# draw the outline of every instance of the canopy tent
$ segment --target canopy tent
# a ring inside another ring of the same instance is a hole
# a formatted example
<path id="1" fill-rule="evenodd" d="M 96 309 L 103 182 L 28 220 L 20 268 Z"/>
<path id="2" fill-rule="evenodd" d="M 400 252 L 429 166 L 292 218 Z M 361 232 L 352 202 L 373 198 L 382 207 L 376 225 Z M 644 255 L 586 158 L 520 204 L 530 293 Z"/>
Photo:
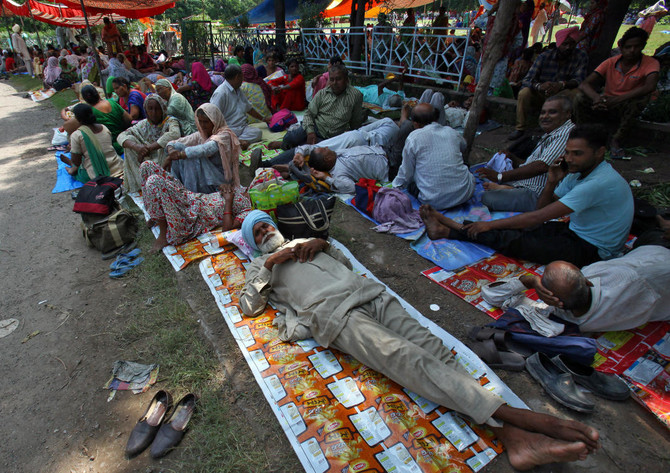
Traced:
<path id="1" fill-rule="evenodd" d="M 390 0 L 386 1 L 380 0 L 372 0 L 372 7 L 365 12 L 365 18 L 375 18 L 382 12 L 386 13 L 396 9 L 402 9 L 415 8 L 436 2 L 433 0 Z M 344 0 L 338 3 L 334 2 L 325 10 L 324 15 L 327 17 L 332 17 L 347 16 L 351 14 L 351 10 L 352 0 Z"/>
<path id="2" fill-rule="evenodd" d="M 53 5 L 39 2 L 34 0 L 28 0 L 22 4 L 18 4 L 11 0 L 1 0 L 6 15 L 10 14 L 34 19 L 46 23 L 58 26 L 62 26 L 76 28 L 85 28 L 85 21 L 82 10 L 58 4 Z M 104 17 L 109 16 L 114 21 L 124 18 L 117 14 L 110 14 L 108 15 L 98 14 L 96 15 L 89 15 L 89 23 L 94 25 L 102 23 Z"/>
<path id="3" fill-rule="evenodd" d="M 175 0 L 82 0 L 88 15 L 97 14 L 101 14 L 107 16 L 113 13 L 128 18 L 136 19 L 158 15 L 175 6 Z M 74 8 L 81 9 L 81 5 L 80 0 L 60 0 L 61 4 Z"/>

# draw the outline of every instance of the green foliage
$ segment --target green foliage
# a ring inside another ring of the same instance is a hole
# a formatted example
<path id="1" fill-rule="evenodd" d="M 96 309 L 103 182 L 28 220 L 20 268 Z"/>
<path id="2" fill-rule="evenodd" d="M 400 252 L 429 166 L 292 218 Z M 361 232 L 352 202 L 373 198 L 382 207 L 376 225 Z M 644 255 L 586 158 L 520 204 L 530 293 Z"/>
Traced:
<path id="1" fill-rule="evenodd" d="M 300 18 L 298 21 L 299 26 L 303 28 L 321 28 L 331 25 L 331 21 L 324 16 L 322 2 L 318 2 L 313 0 L 301 0 L 298 5 L 298 11 Z"/>
<path id="2" fill-rule="evenodd" d="M 203 15 L 203 9 L 209 20 L 226 20 L 230 18 L 241 14 L 249 10 L 259 4 L 260 0 L 208 0 L 204 2 L 201 0 L 182 0 L 175 3 L 175 7 L 165 12 L 163 16 L 167 18 L 172 22 L 177 22 L 195 15 Z"/>

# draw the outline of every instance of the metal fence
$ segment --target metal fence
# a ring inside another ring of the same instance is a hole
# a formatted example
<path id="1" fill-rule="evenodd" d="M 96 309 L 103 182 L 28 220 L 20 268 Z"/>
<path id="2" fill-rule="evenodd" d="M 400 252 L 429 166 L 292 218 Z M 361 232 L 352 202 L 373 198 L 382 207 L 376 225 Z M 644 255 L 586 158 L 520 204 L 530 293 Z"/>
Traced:
<path id="1" fill-rule="evenodd" d="M 276 31 L 256 28 L 237 28 L 233 29 L 223 29 L 214 34 L 214 43 L 216 48 L 224 55 L 232 55 L 235 46 L 240 45 L 246 47 L 250 47 L 263 49 L 275 45 L 276 41 Z M 301 29 L 286 29 L 286 49 L 289 51 L 300 51 L 300 45 Z"/>
<path id="2" fill-rule="evenodd" d="M 333 30 L 327 32 L 319 28 L 302 28 L 302 50 L 306 63 L 311 66 L 326 66 L 331 58 L 336 56 L 342 58 L 348 68 L 365 74 L 369 73 L 368 64 L 368 40 L 365 27 L 351 27 L 341 29 L 341 31 Z M 358 40 L 360 53 L 357 58 L 353 56 L 354 44 Z"/>

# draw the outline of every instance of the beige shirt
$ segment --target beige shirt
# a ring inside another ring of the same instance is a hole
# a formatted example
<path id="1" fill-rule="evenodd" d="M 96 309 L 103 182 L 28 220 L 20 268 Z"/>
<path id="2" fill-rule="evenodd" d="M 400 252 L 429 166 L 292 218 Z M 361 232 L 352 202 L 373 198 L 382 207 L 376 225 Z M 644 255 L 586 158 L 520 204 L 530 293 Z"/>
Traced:
<path id="1" fill-rule="evenodd" d="M 102 130 L 95 134 L 100 144 L 102 151 L 105 156 L 110 172 L 110 176 L 115 177 L 123 177 L 123 162 L 116 152 L 112 144 L 111 132 L 102 124 Z M 77 130 L 70 135 L 71 153 L 82 155 L 82 163 L 90 178 L 94 178 L 96 175 L 89 157 L 84 141 L 82 132 Z"/>
<path id="2" fill-rule="evenodd" d="M 292 261 L 275 265 L 272 270 L 265 269 L 264 264 L 270 254 L 263 255 L 255 259 L 247 269 L 245 286 L 240 296 L 240 304 L 243 312 L 250 316 L 256 316 L 262 313 L 268 301 L 284 314 L 278 315 L 275 322 L 279 329 L 279 338 L 285 341 L 294 341 L 312 337 L 326 349 L 339 334 L 348 319 L 350 310 L 374 299 L 384 292 L 385 286 L 352 272 L 351 264 L 341 252 L 331 246 L 326 250 L 317 254 L 312 261 L 303 263 Z M 297 239 L 285 243 L 277 251 L 309 240 Z"/>

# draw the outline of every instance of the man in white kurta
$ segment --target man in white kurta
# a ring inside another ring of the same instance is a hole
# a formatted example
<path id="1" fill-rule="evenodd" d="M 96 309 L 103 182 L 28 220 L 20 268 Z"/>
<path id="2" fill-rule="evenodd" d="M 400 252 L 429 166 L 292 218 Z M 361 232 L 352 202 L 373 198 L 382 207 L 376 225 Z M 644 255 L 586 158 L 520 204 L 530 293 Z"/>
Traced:
<path id="1" fill-rule="evenodd" d="M 15 54 L 19 55 L 22 59 L 25 65 L 27 72 L 34 77 L 33 65 L 31 56 L 28 48 L 24 40 L 21 35 L 21 28 L 17 23 L 12 27 L 13 33 L 11 36 L 12 46 L 14 50 Z"/>

